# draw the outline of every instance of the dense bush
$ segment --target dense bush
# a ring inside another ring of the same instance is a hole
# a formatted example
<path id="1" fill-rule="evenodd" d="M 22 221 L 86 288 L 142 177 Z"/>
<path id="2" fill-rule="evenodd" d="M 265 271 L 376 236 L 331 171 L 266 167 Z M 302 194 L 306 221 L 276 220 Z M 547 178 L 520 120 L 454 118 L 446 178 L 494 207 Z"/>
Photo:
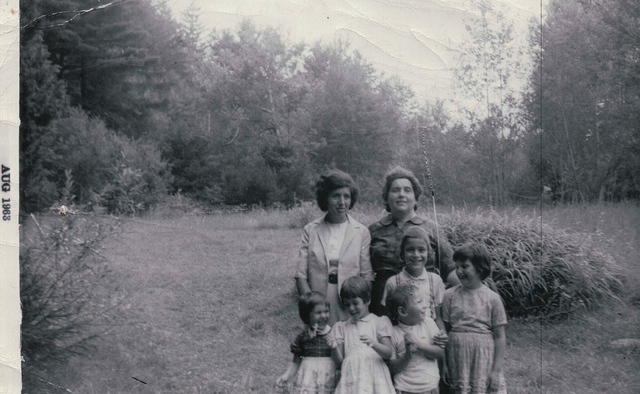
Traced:
<path id="1" fill-rule="evenodd" d="M 151 144 L 130 139 L 116 134 L 105 126 L 101 120 L 90 117 L 81 110 L 73 109 L 68 116 L 52 122 L 38 142 L 36 167 L 41 169 L 40 177 L 45 186 L 28 190 L 26 193 L 38 194 L 33 198 L 39 198 L 38 207 L 48 207 L 58 200 L 69 175 L 73 179 L 75 202 L 81 204 L 91 203 L 106 206 L 110 212 L 130 214 L 143 210 L 154 203 L 165 194 L 169 175 L 166 163 L 161 159 L 158 150 Z"/>
<path id="2" fill-rule="evenodd" d="M 153 144 L 141 141 L 131 140 L 125 137 L 119 137 L 116 141 L 121 155 L 121 159 L 112 171 L 110 180 L 102 189 L 99 194 L 99 204 L 106 207 L 111 213 L 126 214 L 135 214 L 146 210 L 164 198 L 167 192 L 167 187 L 170 177 L 167 164 L 161 158 L 159 152 Z"/>
<path id="3" fill-rule="evenodd" d="M 542 316 L 547 317 L 562 316 L 577 309 L 593 307 L 606 300 L 616 299 L 622 288 L 617 267 L 612 257 L 602 252 L 598 245 L 591 241 L 587 234 L 570 233 L 541 224 L 539 220 L 515 215 L 488 214 L 456 212 L 442 219 L 442 230 L 455 248 L 466 242 L 479 242 L 484 244 L 492 256 L 493 270 L 492 277 L 510 316 Z"/>
<path id="4" fill-rule="evenodd" d="M 100 251 L 101 242 L 116 228 L 113 224 L 101 222 L 95 218 L 83 218 L 73 215 L 60 217 L 30 218 L 21 235 L 20 272 L 22 315 L 21 340 L 22 352 L 26 365 L 25 375 L 52 359 L 62 363 L 73 354 L 85 352 L 91 349 L 91 342 L 106 326 L 121 298 L 117 289 L 100 294 L 98 285 L 109 283 L 110 271 Z"/>

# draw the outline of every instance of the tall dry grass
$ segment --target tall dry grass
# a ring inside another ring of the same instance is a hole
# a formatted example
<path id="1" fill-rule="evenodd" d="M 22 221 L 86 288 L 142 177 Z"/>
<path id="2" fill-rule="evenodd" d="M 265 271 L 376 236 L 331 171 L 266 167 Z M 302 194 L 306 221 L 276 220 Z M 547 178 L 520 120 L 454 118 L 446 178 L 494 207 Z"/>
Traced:
<path id="1" fill-rule="evenodd" d="M 600 303 L 618 299 L 622 289 L 621 270 L 611 255 L 606 252 L 590 234 L 560 229 L 544 223 L 537 217 L 516 212 L 476 211 L 455 210 L 440 218 L 442 229 L 454 248 L 468 242 L 477 242 L 485 245 L 492 257 L 493 279 L 510 316 L 543 316 L 548 318 L 565 315 L 578 309 L 594 307 Z"/>

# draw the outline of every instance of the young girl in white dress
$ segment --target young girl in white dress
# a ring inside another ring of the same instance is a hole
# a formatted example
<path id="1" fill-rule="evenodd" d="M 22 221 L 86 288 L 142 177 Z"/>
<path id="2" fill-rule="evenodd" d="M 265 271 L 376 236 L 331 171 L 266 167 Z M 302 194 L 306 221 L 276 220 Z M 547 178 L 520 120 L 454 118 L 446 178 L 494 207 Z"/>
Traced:
<path id="1" fill-rule="evenodd" d="M 352 394 L 356 393 L 379 394 L 391 394 L 395 392 L 389 370 L 385 362 L 392 356 L 391 335 L 392 326 L 387 316 L 381 317 L 369 312 L 368 308 L 370 301 L 371 285 L 369 281 L 358 276 L 354 276 L 345 280 L 340 291 L 340 297 L 345 309 L 351 317 L 347 320 L 336 323 L 332 331 L 334 360 L 341 363 L 341 375 L 335 394 Z"/>
<path id="2" fill-rule="evenodd" d="M 337 380 L 336 373 L 336 364 L 332 356 L 332 348 L 329 343 L 334 343 L 329 336 L 331 329 L 328 323 L 330 318 L 330 305 L 324 295 L 318 292 L 309 292 L 299 297 L 299 314 L 306 327 L 295 339 L 291 346 L 291 350 L 294 355 L 292 360 L 284 374 L 277 379 L 275 386 L 285 392 L 300 394 L 333 394 Z"/>

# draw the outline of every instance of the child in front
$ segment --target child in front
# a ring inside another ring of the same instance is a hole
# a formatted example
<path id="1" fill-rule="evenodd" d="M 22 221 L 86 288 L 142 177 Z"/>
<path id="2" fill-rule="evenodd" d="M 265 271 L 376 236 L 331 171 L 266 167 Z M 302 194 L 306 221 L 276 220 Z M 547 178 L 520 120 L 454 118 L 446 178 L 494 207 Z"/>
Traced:
<path id="1" fill-rule="evenodd" d="M 506 393 L 506 384 L 503 373 L 503 359 L 506 342 L 505 327 L 507 320 L 505 309 L 500 296 L 483 284 L 483 280 L 490 276 L 491 270 L 490 257 L 486 248 L 478 244 L 467 244 L 456 250 L 453 256 L 456 266 L 456 272 L 461 284 L 449 289 L 445 293 L 442 305 L 442 318 L 449 333 L 449 339 L 446 350 L 446 360 L 450 382 L 457 393 Z"/>
<path id="2" fill-rule="evenodd" d="M 380 317 L 369 312 L 368 308 L 370 301 L 371 286 L 370 282 L 360 276 L 354 276 L 345 280 L 340 291 L 340 297 L 345 308 L 350 316 L 348 320 L 337 322 L 332 331 L 332 335 L 335 341 L 334 354 L 336 361 L 341 362 L 341 375 L 335 394 L 353 394 L 357 393 L 380 394 L 391 394 L 395 392 L 388 368 L 384 360 L 390 358 L 392 354 L 391 339 L 391 324 L 387 317 Z"/>
<path id="3" fill-rule="evenodd" d="M 439 329 L 433 319 L 427 315 L 428 310 L 420 291 L 409 283 L 399 285 L 387 298 L 387 311 L 393 324 L 392 343 L 394 350 L 394 355 L 390 361 L 395 387 L 398 394 L 410 393 L 431 394 L 438 394 L 438 390 L 440 375 L 437 360 L 444 356 L 444 345 L 439 346 L 434 343 L 434 337 L 439 334 Z"/>
<path id="4" fill-rule="evenodd" d="M 323 294 L 311 291 L 301 296 L 298 303 L 300 317 L 305 324 L 305 328 L 295 339 L 291 347 L 294 357 L 285 373 L 277 379 L 276 386 L 291 393 L 305 393 L 328 394 L 333 393 L 336 385 L 336 365 L 332 357 L 332 348 L 329 333 L 331 328 L 328 324 L 330 316 L 330 305 Z"/>

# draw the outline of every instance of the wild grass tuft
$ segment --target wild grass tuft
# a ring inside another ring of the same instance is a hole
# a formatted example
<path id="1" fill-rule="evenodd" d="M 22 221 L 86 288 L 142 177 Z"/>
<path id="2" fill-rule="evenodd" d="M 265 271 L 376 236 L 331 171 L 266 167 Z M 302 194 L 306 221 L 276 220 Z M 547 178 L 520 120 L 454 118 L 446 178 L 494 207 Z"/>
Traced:
<path id="1" fill-rule="evenodd" d="M 590 234 L 566 231 L 543 224 L 534 216 L 521 215 L 517 212 L 503 214 L 492 211 L 474 212 L 455 211 L 440 219 L 442 230 L 454 247 L 470 242 L 479 242 L 486 246 L 491 255 L 493 269 L 492 278 L 495 283 L 510 316 L 543 316 L 547 318 L 560 317 L 579 309 L 589 309 L 605 301 L 617 299 L 622 289 L 620 270 L 613 258 L 602 250 Z"/>

